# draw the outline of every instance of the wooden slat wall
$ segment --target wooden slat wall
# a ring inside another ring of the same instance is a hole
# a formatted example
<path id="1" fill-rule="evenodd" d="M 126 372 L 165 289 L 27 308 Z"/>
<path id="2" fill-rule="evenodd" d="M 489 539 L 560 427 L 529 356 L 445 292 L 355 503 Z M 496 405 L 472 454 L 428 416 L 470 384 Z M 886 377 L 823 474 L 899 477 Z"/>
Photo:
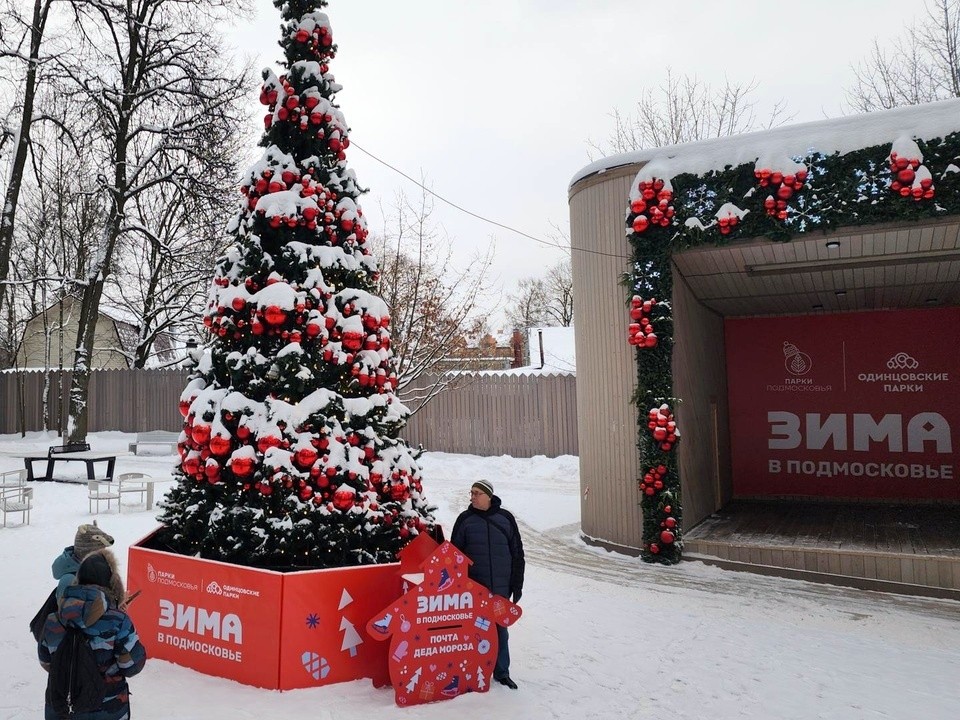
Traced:
<path id="1" fill-rule="evenodd" d="M 132 432 L 155 430 L 179 431 L 183 421 L 178 408 L 179 397 L 187 382 L 188 372 L 176 370 L 124 370 L 97 370 L 92 374 L 89 392 L 88 428 L 90 432 L 113 430 Z M 62 413 L 65 421 L 67 411 L 66 392 L 69 387 L 71 374 L 53 371 L 48 374 L 42 372 L 0 373 L 0 433 L 14 433 L 21 430 L 34 431 L 43 430 L 42 413 L 44 381 L 49 378 L 48 405 L 51 420 L 48 429 L 57 430 L 56 413 L 63 393 Z M 18 389 L 22 382 L 23 396 Z"/>
<path id="2" fill-rule="evenodd" d="M 428 450 L 491 456 L 507 454 L 519 457 L 577 455 L 576 376 L 512 376 L 478 375 L 467 379 L 460 387 L 445 391 L 413 415 L 403 434 L 412 444 L 421 444 Z M 177 404 L 189 375 L 184 371 L 129 370 L 94 371 L 91 380 L 89 426 L 91 432 L 110 430 L 137 432 L 156 430 L 179 431 L 182 421 Z M 0 433 L 17 433 L 21 428 L 21 404 L 23 427 L 28 431 L 42 430 L 42 399 L 45 374 L 41 372 L 0 373 Z M 53 371 L 50 377 L 49 399 L 51 416 L 55 417 L 61 378 Z M 69 372 L 62 378 L 64 393 L 69 386 Z M 24 389 L 22 404 L 18 387 L 21 381 Z M 55 419 L 49 429 L 57 430 Z M 432 384 L 432 377 L 420 381 Z"/>
<path id="3" fill-rule="evenodd" d="M 733 495 L 730 468 L 727 389 L 723 319 L 698 301 L 683 278 L 675 271 L 673 284 L 674 354 L 672 364 L 675 395 L 683 399 L 676 411 L 678 423 L 682 433 L 682 441 L 678 447 L 681 474 L 684 528 L 691 528 L 726 503 Z"/>
<path id="4" fill-rule="evenodd" d="M 412 416 L 402 434 L 412 444 L 422 444 L 426 450 L 489 456 L 508 455 L 519 457 L 573 455 L 578 454 L 577 419 L 575 409 L 577 377 L 570 375 L 478 375 L 468 377 L 456 387 L 447 389 Z M 421 379 L 420 384 L 432 382 L 431 377 Z"/>
<path id="5" fill-rule="evenodd" d="M 629 188 L 636 171 L 636 167 L 616 169 L 582 181 L 572 190 L 570 198 L 571 242 L 574 296 L 578 298 L 576 345 L 577 367 L 577 416 L 579 420 L 579 459 L 581 479 L 581 527 L 585 535 L 627 547 L 638 547 L 641 541 L 642 523 L 637 486 L 639 463 L 637 448 L 637 411 L 630 401 L 636 382 L 636 372 L 632 346 L 627 343 L 628 311 L 620 278 L 629 269 L 629 248 L 624 229 L 624 215 Z"/>

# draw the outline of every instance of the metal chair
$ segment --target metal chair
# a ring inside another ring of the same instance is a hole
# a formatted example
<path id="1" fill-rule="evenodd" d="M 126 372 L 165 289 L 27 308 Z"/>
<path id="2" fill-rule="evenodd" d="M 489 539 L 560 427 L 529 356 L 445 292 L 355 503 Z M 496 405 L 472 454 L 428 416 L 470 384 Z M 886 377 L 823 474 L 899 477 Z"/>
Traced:
<path id="1" fill-rule="evenodd" d="M 0 488 L 0 513 L 2 513 L 2 526 L 7 527 L 7 515 L 14 513 L 21 513 L 22 524 L 29 524 L 33 498 L 33 488 L 22 486 L 15 487 L 6 487 Z"/>
<path id="2" fill-rule="evenodd" d="M 17 488 L 24 487 L 26 483 L 27 472 L 24 468 L 19 470 L 16 470 L 0 472 L 0 488 Z"/>
<path id="3" fill-rule="evenodd" d="M 107 502 L 107 509 L 109 512 L 112 500 L 116 500 L 118 505 L 118 512 L 120 512 L 120 497 L 119 486 L 107 480 L 101 480 L 96 479 L 88 481 L 88 496 L 89 510 L 91 514 L 100 512 L 100 502 Z M 96 503 L 96 511 L 94 511 L 94 503 Z"/>
<path id="4" fill-rule="evenodd" d="M 149 477 L 143 473 L 135 472 L 129 472 L 118 475 L 116 479 L 118 484 L 118 488 L 117 492 L 121 495 L 131 493 L 140 493 L 140 503 L 147 504 L 148 490 L 148 485 L 137 481 Z"/>

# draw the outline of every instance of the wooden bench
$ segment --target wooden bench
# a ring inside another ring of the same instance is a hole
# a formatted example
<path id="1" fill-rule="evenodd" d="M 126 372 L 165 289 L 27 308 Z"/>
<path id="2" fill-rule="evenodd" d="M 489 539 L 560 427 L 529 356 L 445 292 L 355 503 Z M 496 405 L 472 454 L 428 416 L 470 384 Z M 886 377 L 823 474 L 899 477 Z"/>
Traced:
<path id="1" fill-rule="evenodd" d="M 138 433 L 136 442 L 128 445 L 129 451 L 135 454 L 139 454 L 140 447 L 152 447 L 159 446 L 168 448 L 168 454 L 175 452 L 179 439 L 179 433 L 168 431 L 150 431 L 146 432 Z"/>
<path id="2" fill-rule="evenodd" d="M 58 454 L 78 452 L 86 452 L 91 450 L 89 443 L 85 442 L 75 442 L 73 443 L 67 443 L 57 446 L 51 446 L 48 450 L 47 457 L 51 457 Z"/>

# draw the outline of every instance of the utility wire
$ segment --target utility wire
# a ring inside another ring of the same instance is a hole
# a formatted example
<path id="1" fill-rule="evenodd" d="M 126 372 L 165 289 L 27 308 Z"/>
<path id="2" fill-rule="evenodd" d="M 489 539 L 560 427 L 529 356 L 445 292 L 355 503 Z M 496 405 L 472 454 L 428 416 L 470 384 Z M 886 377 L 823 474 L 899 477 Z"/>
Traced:
<path id="1" fill-rule="evenodd" d="M 359 150 L 372 159 L 400 175 L 437 199 L 459 211 L 481 221 L 527 238 L 540 244 L 567 252 L 579 252 L 620 259 L 626 261 L 631 261 L 628 256 L 584 248 L 575 248 L 544 240 L 512 227 L 475 213 L 445 198 L 406 173 L 363 148 L 351 139 L 350 146 Z"/>

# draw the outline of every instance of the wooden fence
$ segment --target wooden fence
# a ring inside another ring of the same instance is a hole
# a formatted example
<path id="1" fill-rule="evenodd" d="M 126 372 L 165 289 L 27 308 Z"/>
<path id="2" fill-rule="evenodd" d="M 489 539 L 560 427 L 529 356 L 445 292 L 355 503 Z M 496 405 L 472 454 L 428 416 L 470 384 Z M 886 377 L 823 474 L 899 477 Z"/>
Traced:
<path id="1" fill-rule="evenodd" d="M 97 370 L 91 374 L 89 393 L 88 431 L 93 432 L 116 430 L 126 432 L 141 432 L 151 430 L 179 430 L 183 422 L 178 407 L 179 397 L 186 384 L 189 372 L 181 370 L 115 370 Z M 43 401 L 45 382 L 47 389 L 47 407 L 50 418 L 48 430 L 57 430 L 65 426 L 67 411 L 67 395 L 72 373 L 30 371 L 20 373 L 0 372 L 0 433 L 43 430 Z M 61 424 L 56 421 L 58 411 L 62 418 Z"/>
<path id="2" fill-rule="evenodd" d="M 447 389 L 414 414 L 406 426 L 405 437 L 412 443 L 420 443 L 428 450 L 489 456 L 496 455 L 511 455 L 516 457 L 578 455 L 576 377 L 571 375 L 475 375 L 465 377 L 458 387 Z"/>
<path id="3" fill-rule="evenodd" d="M 576 405 L 576 380 L 574 376 L 479 375 L 466 377 L 457 387 L 447 389 L 412 416 L 403 434 L 412 445 L 422 444 L 426 450 L 482 455 L 553 456 L 578 453 Z M 142 432 L 152 430 L 180 430 L 182 420 L 178 408 L 178 399 L 187 382 L 189 372 L 178 370 L 103 370 L 92 373 L 89 396 L 89 431 Z M 46 382 L 51 431 L 65 426 L 66 396 L 70 381 L 70 372 L 0 372 L 0 434 L 43 430 L 43 392 Z M 64 419 L 62 426 L 55 421 L 58 410 Z"/>

